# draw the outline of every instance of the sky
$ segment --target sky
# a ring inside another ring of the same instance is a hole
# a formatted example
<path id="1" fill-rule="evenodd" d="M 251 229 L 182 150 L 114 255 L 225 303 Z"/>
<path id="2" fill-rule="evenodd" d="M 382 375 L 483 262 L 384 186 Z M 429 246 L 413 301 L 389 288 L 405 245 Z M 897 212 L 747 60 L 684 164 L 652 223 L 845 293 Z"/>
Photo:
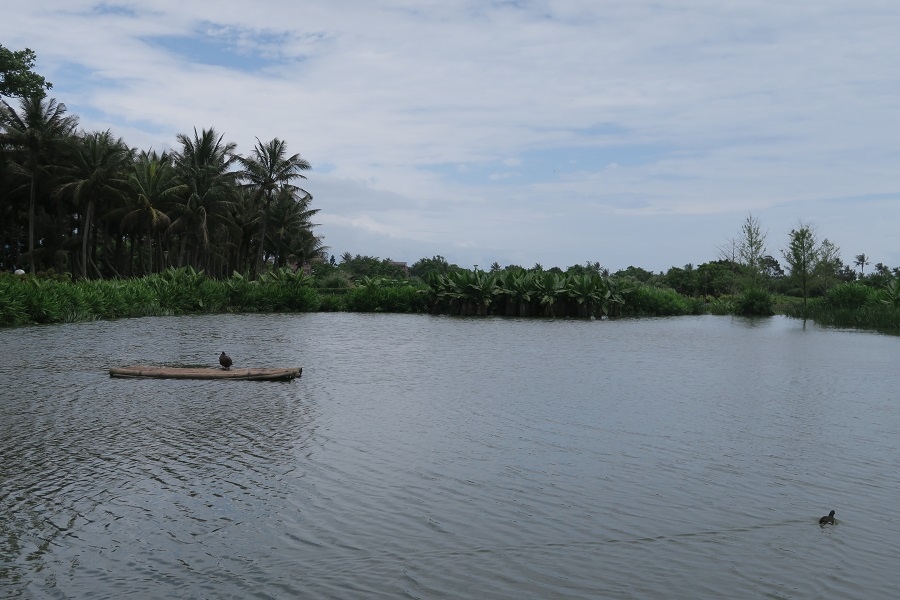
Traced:
<path id="1" fill-rule="evenodd" d="M 257 142 L 280 138 L 313 166 L 302 186 L 313 195 L 318 235 L 338 258 L 346 252 L 409 262 L 438 255 L 462 267 L 501 265 L 560 267 L 597 262 L 614 272 L 632 265 L 654 271 L 717 260 L 739 235 L 749 214 L 760 221 L 768 252 L 780 260 L 791 230 L 805 224 L 837 245 L 846 264 L 865 253 L 873 265 L 900 266 L 900 3 L 893 0 L 729 0 L 253 0 L 110 0 L 3 0 L 0 44 L 13 51 L 29 47 L 37 53 L 36 71 L 54 84 L 48 95 L 65 104 L 86 131 L 110 129 L 135 149 L 177 149 L 176 134 L 213 127 L 247 156 Z"/>

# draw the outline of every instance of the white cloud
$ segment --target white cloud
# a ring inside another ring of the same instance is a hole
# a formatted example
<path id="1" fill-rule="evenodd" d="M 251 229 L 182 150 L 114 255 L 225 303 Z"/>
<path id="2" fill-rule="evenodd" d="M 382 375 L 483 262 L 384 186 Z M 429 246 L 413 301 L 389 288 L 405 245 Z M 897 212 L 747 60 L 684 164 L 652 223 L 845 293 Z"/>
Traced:
<path id="1" fill-rule="evenodd" d="M 330 3 L 122 1 L 103 5 L 79 0 L 5 3 L 0 35 L 6 48 L 32 47 L 38 54 L 38 70 L 56 84 L 53 93 L 90 128 L 111 128 L 135 147 L 174 146 L 175 134 L 213 125 L 246 152 L 259 139 L 281 138 L 314 165 L 328 164 L 328 172 L 311 171 L 307 184 L 322 214 L 320 233 L 338 255 L 346 250 L 410 261 L 440 253 L 455 262 L 571 264 L 589 260 L 657 269 L 714 259 L 717 248 L 751 210 L 782 236 L 800 219 L 813 221 L 849 255 L 865 251 L 876 261 L 900 266 L 900 244 L 885 223 L 900 223 L 896 104 L 900 83 L 899 6 L 881 1 L 789 3 L 770 0 L 634 2 L 538 0 L 515 3 L 391 1 Z M 586 157 L 598 150 L 610 155 L 594 162 Z"/>

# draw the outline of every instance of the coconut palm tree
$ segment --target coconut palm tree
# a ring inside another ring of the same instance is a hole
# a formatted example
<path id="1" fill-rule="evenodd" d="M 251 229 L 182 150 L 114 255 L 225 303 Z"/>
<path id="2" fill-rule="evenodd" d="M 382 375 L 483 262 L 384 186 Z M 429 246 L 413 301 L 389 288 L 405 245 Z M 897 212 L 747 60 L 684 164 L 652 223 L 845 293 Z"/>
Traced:
<path id="1" fill-rule="evenodd" d="M 66 114 L 66 106 L 53 99 L 46 100 L 38 96 L 23 98 L 18 112 L 5 101 L 0 100 L 0 144 L 11 149 L 12 153 L 11 171 L 26 178 L 29 188 L 28 239 L 28 249 L 31 274 L 35 272 L 34 247 L 34 232 L 37 189 L 41 181 L 49 178 L 48 173 L 56 155 L 63 147 L 65 141 L 74 134 L 78 121 L 77 117 Z"/>
<path id="2" fill-rule="evenodd" d="M 224 248 L 217 248 L 212 252 L 211 242 L 215 240 L 224 244 L 229 235 L 234 235 L 232 214 L 240 194 L 236 184 L 237 172 L 230 170 L 238 158 L 234 153 L 236 146 L 233 142 L 223 143 L 223 135 L 218 135 L 213 128 L 205 129 L 199 134 L 195 127 L 193 137 L 179 133 L 177 138 L 183 149 L 175 155 L 179 183 L 184 186 L 179 193 L 177 201 L 173 203 L 170 216 L 173 220 L 167 233 L 180 237 L 181 246 L 178 259 L 179 266 L 186 263 L 198 268 L 209 268 L 214 262 L 212 254 L 221 258 L 224 254 Z"/>
<path id="3" fill-rule="evenodd" d="M 268 220 L 272 202 L 280 190 L 288 190 L 292 192 L 299 190 L 291 183 L 299 178 L 306 179 L 301 172 L 311 168 L 310 164 L 297 154 L 287 157 L 287 144 L 276 137 L 264 144 L 258 138 L 251 157 L 239 159 L 243 168 L 240 176 L 247 188 L 253 190 L 257 199 L 263 201 L 262 221 L 256 270 L 257 274 L 261 272 L 264 259 Z"/>
<path id="4" fill-rule="evenodd" d="M 133 160 L 133 152 L 121 138 L 114 138 L 108 129 L 103 132 L 93 132 L 70 138 L 72 149 L 71 164 L 62 169 L 63 182 L 59 189 L 59 194 L 71 194 L 76 206 L 82 207 L 82 221 L 80 229 L 82 241 L 81 262 L 83 278 L 88 279 L 88 267 L 92 262 L 90 239 L 93 233 L 93 220 L 96 204 L 106 199 L 121 198 L 128 184 L 127 171 Z"/>
<path id="5" fill-rule="evenodd" d="M 131 234 L 132 266 L 134 251 L 141 258 L 144 240 L 148 238 L 150 245 L 149 257 L 150 261 L 148 269 L 144 269 L 143 261 L 140 261 L 142 276 L 148 270 L 154 272 L 154 254 L 156 254 L 156 265 L 163 265 L 162 235 L 172 222 L 166 211 L 171 203 L 177 196 L 185 191 L 186 186 L 177 180 L 173 157 L 165 151 L 160 155 L 155 152 L 142 151 L 133 162 L 128 177 L 129 190 L 125 198 L 125 204 L 111 213 L 109 217 L 119 222 L 121 229 Z"/>
<path id="6" fill-rule="evenodd" d="M 304 190 L 295 191 L 289 188 L 282 188 L 278 193 L 271 207 L 270 214 L 271 227 L 266 246 L 266 254 L 273 256 L 276 267 L 284 267 L 289 256 L 292 256 L 300 263 L 320 254 L 322 249 L 320 239 L 312 234 L 311 229 L 316 226 L 309 220 L 320 211 L 309 207 L 313 197 Z"/>
<path id="7" fill-rule="evenodd" d="M 864 276 L 864 272 L 865 266 L 870 265 L 869 257 L 864 254 L 856 255 L 854 264 L 860 268 L 860 277 Z"/>

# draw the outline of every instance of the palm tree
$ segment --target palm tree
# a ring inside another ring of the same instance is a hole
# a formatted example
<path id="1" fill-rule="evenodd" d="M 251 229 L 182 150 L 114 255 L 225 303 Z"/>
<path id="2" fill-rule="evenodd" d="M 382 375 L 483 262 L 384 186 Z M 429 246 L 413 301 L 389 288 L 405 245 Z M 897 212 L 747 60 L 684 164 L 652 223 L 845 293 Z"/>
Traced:
<path id="1" fill-rule="evenodd" d="M 311 228 L 317 226 L 309 221 L 320 210 L 309 208 L 313 196 L 304 190 L 297 190 L 303 194 L 300 195 L 289 188 L 282 188 L 278 193 L 270 209 L 271 230 L 267 242 L 267 254 L 274 256 L 275 267 L 284 267 L 287 259 L 291 256 L 299 263 L 305 262 L 314 256 L 320 255 L 323 249 L 320 238 L 312 234 Z"/>
<path id="2" fill-rule="evenodd" d="M 240 194 L 235 184 L 238 174 L 230 169 L 238 157 L 234 153 L 235 143 L 223 143 L 223 136 L 218 136 L 212 127 L 198 134 L 195 128 L 193 138 L 181 133 L 176 137 L 183 148 L 175 155 L 179 181 L 183 186 L 178 202 L 173 205 L 169 233 L 181 235 L 181 249 L 179 253 L 179 265 L 185 261 L 199 268 L 208 268 L 212 263 L 209 254 L 212 239 L 223 241 L 233 230 L 232 214 Z M 206 253 L 203 267 L 199 264 L 201 249 Z M 218 255 L 224 255 L 224 248 L 218 248 Z"/>
<path id="3" fill-rule="evenodd" d="M 133 265 L 133 254 L 136 249 L 138 256 L 142 256 L 143 241 L 147 236 L 150 240 L 150 258 L 149 271 L 153 273 L 154 249 L 157 255 L 157 265 L 162 264 L 162 235 L 171 223 L 171 219 L 165 211 L 169 203 L 185 190 L 185 185 L 178 182 L 172 156 L 164 152 L 160 156 L 155 152 L 142 151 L 133 163 L 128 178 L 129 192 L 125 199 L 125 205 L 113 212 L 110 217 L 119 220 L 122 230 L 133 233 L 131 248 Z M 141 260 L 141 274 L 146 273 Z"/>
<path id="4" fill-rule="evenodd" d="M 37 187 L 41 179 L 46 179 L 54 156 L 68 138 L 73 135 L 78 123 L 77 117 L 66 114 L 66 106 L 53 99 L 46 100 L 38 96 L 22 99 L 19 113 L 3 100 L 0 109 L 0 143 L 11 148 L 13 152 L 12 171 L 27 178 L 29 186 L 28 249 L 31 273 L 35 273 L 34 246 L 34 230 Z"/>
<path id="5" fill-rule="evenodd" d="M 255 192 L 257 199 L 264 199 L 257 265 L 257 274 L 261 271 L 264 258 L 268 219 L 271 204 L 278 191 L 286 189 L 292 192 L 299 190 L 291 183 L 298 178 L 306 179 L 300 172 L 311 169 L 311 165 L 297 154 L 287 157 L 287 147 L 284 141 L 275 138 L 264 144 L 257 137 L 257 143 L 250 158 L 239 158 L 243 169 L 240 175 L 245 182 L 245 186 Z"/>
<path id="6" fill-rule="evenodd" d="M 860 275 L 861 277 L 864 276 L 864 267 L 870 264 L 869 257 L 864 254 L 856 255 L 854 264 L 861 268 Z"/>
<path id="7" fill-rule="evenodd" d="M 71 193 L 77 207 L 83 204 L 81 231 L 82 242 L 82 277 L 88 279 L 88 267 L 91 262 L 91 251 L 89 240 L 92 234 L 93 218 L 96 204 L 106 199 L 121 198 L 128 184 L 126 171 L 133 159 L 133 152 L 121 138 L 114 139 L 109 131 L 88 133 L 71 139 L 73 151 L 70 165 L 63 169 L 63 183 L 58 190 L 60 194 Z"/>

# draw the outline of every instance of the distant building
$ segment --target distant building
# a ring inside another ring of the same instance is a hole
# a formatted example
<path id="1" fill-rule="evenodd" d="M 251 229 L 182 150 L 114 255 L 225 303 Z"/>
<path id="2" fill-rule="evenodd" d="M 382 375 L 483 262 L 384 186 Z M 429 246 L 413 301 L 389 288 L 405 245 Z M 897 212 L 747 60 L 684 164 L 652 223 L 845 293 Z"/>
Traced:
<path id="1" fill-rule="evenodd" d="M 389 265 L 402 269 L 405 275 L 409 276 L 409 271 L 408 267 L 407 262 L 393 261 L 389 261 Z"/>

